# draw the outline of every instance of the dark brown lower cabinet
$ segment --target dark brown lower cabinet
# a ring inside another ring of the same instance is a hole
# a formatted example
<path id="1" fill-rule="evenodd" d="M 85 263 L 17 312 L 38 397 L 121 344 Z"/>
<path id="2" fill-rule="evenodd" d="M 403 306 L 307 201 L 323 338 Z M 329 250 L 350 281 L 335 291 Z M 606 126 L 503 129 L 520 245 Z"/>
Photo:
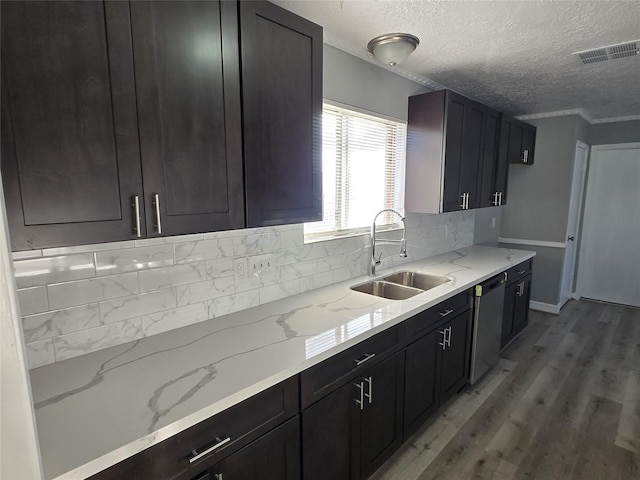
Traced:
<path id="1" fill-rule="evenodd" d="M 301 479 L 300 460 L 300 434 L 299 417 L 295 417 L 279 427 L 268 433 L 212 467 L 195 475 L 187 474 L 181 476 L 178 480 L 253 480 L 257 479 L 282 480 L 297 480 Z"/>
<path id="2" fill-rule="evenodd" d="M 350 381 L 329 395 L 302 412 L 302 450 L 303 478 L 307 480 L 351 480 L 367 478 L 402 445 L 402 411 L 404 356 L 403 352 L 398 352 Z"/>
<path id="3" fill-rule="evenodd" d="M 505 292 L 505 301 L 503 315 L 501 343 L 502 349 L 519 333 L 527 326 L 530 298 L 531 272 L 529 274 L 518 279 L 506 287 Z"/>
<path id="4" fill-rule="evenodd" d="M 456 393 L 468 382 L 471 326 L 471 310 L 468 309 L 413 343 L 406 348 L 404 415 L 404 440 L 410 437 L 437 409 L 443 403 Z"/>
<path id="5" fill-rule="evenodd" d="M 470 354 L 471 328 L 471 310 L 466 313 L 459 315 L 448 322 L 444 328 L 448 329 L 448 333 L 446 345 L 442 350 L 442 354 L 440 378 L 440 403 L 443 403 L 456 393 L 468 382 Z"/>
<path id="6" fill-rule="evenodd" d="M 405 369 L 404 427 L 404 436 L 405 440 L 415 432 L 437 409 L 439 405 L 437 374 L 441 357 L 440 353 L 442 348 L 439 343 L 442 339 L 442 335 L 437 329 L 408 346 L 406 350 Z"/>

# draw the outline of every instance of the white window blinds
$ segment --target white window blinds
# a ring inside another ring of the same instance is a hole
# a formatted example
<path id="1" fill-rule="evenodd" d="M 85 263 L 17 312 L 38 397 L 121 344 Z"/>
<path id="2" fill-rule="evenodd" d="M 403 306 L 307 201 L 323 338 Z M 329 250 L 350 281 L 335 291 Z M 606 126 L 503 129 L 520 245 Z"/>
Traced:
<path id="1" fill-rule="evenodd" d="M 323 221 L 305 224 L 305 235 L 338 235 L 370 227 L 374 215 L 381 209 L 393 208 L 402 212 L 404 208 L 405 154 L 406 124 L 324 104 L 323 109 L 323 147 L 322 156 L 323 178 Z M 390 215 L 378 219 L 378 225 L 390 224 L 398 219 Z"/>

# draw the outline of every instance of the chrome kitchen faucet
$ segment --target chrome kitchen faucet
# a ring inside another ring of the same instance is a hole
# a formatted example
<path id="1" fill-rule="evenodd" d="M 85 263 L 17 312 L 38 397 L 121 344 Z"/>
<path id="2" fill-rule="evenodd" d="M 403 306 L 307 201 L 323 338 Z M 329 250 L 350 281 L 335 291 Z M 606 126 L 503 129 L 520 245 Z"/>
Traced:
<path id="1" fill-rule="evenodd" d="M 401 240 L 392 240 L 390 239 L 382 240 L 377 244 L 401 244 L 400 255 L 402 257 L 407 257 L 406 246 L 406 233 L 405 218 L 397 211 L 393 209 L 382 209 L 374 216 L 371 228 L 371 262 L 370 275 L 375 276 L 375 267 L 381 263 L 380 259 L 382 254 L 376 259 L 376 221 L 379 215 L 386 212 L 390 212 L 393 213 L 399 217 L 402 224 L 403 232 Z"/>

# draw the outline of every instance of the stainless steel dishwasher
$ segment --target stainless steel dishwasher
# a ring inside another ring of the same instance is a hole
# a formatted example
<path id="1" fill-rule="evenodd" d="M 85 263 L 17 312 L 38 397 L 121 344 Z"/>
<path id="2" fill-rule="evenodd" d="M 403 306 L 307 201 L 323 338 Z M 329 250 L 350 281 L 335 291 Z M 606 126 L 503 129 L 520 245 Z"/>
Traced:
<path id="1" fill-rule="evenodd" d="M 474 303 L 473 334 L 472 341 L 470 378 L 470 383 L 473 384 L 498 362 L 500 351 L 501 334 L 505 288 L 504 274 L 501 274 L 475 286 Z"/>

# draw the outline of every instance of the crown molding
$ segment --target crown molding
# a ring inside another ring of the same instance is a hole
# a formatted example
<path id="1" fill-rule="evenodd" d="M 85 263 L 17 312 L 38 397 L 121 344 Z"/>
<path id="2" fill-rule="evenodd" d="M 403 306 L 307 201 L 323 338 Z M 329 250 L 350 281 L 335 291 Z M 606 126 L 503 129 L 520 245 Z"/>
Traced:
<path id="1" fill-rule="evenodd" d="M 573 109 L 571 110 L 566 110 L 542 113 L 537 114 L 516 116 L 517 119 L 522 120 L 530 120 L 548 118 L 572 115 L 579 115 L 590 124 L 595 124 L 610 123 L 626 121 L 640 120 L 640 115 L 633 115 L 613 117 L 609 117 L 594 119 L 583 110 L 579 109 Z"/>
<path id="2" fill-rule="evenodd" d="M 591 124 L 595 121 L 582 109 L 570 109 L 568 110 L 564 110 L 549 112 L 534 114 L 517 116 L 514 118 L 521 120 L 530 120 L 548 118 L 564 116 L 577 115 L 581 116 L 584 120 Z"/>
<path id="3" fill-rule="evenodd" d="M 590 123 L 594 124 L 609 123 L 627 121 L 640 120 L 640 115 L 629 115 L 627 116 L 611 117 L 596 119 L 595 119 Z"/>
<path id="4" fill-rule="evenodd" d="M 422 85 L 432 90 L 441 90 L 446 89 L 446 87 L 428 78 L 405 70 L 400 67 L 391 68 L 377 61 L 373 55 L 365 48 L 356 47 L 351 43 L 336 35 L 324 28 L 323 37 L 324 43 L 351 55 L 359 58 L 377 66 L 390 72 Z"/>

